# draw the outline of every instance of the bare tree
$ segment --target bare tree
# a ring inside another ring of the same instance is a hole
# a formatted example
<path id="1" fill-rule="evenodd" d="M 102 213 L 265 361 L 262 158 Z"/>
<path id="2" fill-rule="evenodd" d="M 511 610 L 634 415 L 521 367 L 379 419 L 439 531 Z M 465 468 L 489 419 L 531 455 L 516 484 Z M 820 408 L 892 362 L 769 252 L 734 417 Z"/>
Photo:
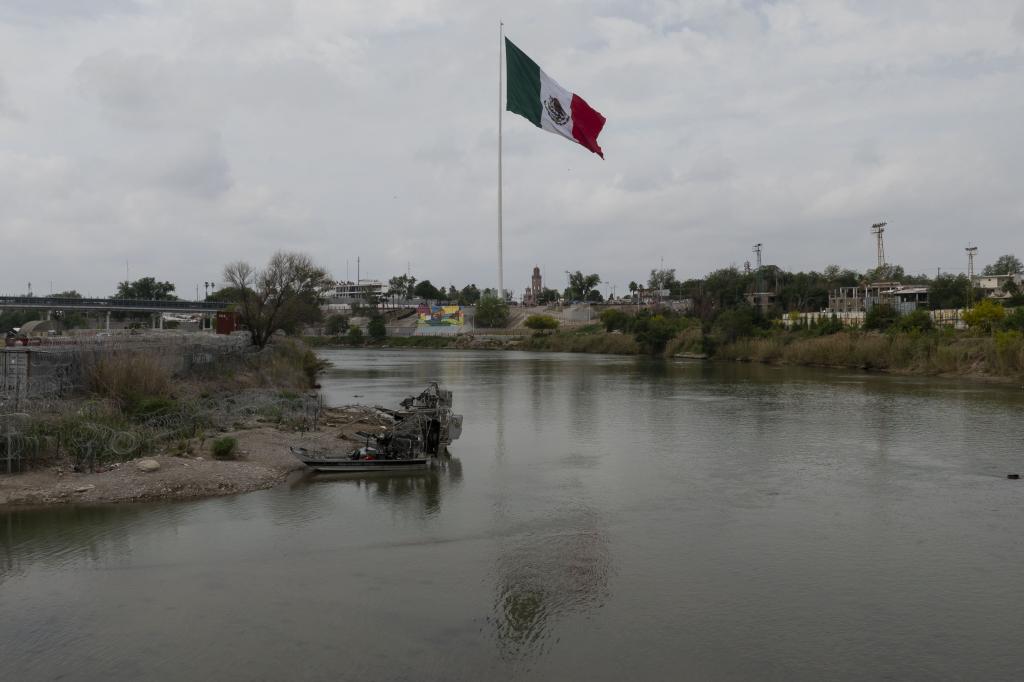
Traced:
<path id="1" fill-rule="evenodd" d="M 247 263 L 239 260 L 224 267 L 224 279 L 236 290 L 241 321 L 249 330 L 253 344 L 262 349 L 276 331 L 295 332 L 300 324 L 319 321 L 321 315 L 319 307 L 332 283 L 326 270 L 316 265 L 308 255 L 294 252 L 276 252 L 263 270 L 257 270 Z"/>

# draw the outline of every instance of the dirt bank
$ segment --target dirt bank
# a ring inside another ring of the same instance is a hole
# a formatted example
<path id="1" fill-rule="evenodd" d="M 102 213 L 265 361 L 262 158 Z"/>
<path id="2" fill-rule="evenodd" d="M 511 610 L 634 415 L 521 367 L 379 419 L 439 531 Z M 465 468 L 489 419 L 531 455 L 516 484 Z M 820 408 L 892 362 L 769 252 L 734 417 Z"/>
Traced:
<path id="1" fill-rule="evenodd" d="M 225 461 L 213 459 L 208 441 L 189 440 L 185 454 L 172 454 L 168 449 L 142 459 L 153 459 L 160 465 L 156 471 L 141 471 L 137 459 L 115 464 L 93 473 L 76 473 L 66 462 L 22 474 L 0 475 L 0 507 L 33 506 L 73 503 L 114 503 L 165 500 L 181 500 L 240 493 L 270 487 L 286 478 L 289 472 L 305 468 L 289 451 L 289 446 L 300 446 L 312 449 L 348 450 L 356 445 L 355 431 L 370 431 L 382 428 L 388 418 L 372 408 L 359 405 L 325 409 L 317 431 L 296 432 L 250 421 L 217 436 L 234 436 L 238 441 L 238 459 Z"/>

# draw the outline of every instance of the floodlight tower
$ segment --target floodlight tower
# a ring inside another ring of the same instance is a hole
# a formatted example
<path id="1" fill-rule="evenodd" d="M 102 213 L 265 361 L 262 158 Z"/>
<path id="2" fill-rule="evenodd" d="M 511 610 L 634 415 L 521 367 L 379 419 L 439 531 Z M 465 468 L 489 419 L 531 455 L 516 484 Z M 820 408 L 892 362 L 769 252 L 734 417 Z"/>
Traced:
<path id="1" fill-rule="evenodd" d="M 871 228 L 872 234 L 876 235 L 877 243 L 877 267 L 881 268 L 885 265 L 884 242 L 883 235 L 887 222 L 883 221 L 878 223 L 873 224 Z"/>
<path id="2" fill-rule="evenodd" d="M 968 256 L 968 276 L 969 280 L 973 283 L 974 275 L 974 259 L 979 247 L 974 246 L 968 246 L 965 250 Z"/>
<path id="3" fill-rule="evenodd" d="M 756 263 L 757 267 L 756 272 L 756 286 L 758 293 L 764 289 L 761 281 L 762 272 L 761 274 L 762 264 L 762 243 L 758 243 L 753 246 L 753 251 L 756 256 Z"/>

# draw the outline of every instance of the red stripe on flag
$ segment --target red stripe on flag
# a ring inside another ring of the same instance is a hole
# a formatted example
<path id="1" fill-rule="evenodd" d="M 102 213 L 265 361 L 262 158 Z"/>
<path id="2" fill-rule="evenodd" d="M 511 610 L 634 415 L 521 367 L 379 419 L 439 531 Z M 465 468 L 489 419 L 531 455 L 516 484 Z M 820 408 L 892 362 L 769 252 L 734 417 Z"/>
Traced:
<path id="1" fill-rule="evenodd" d="M 572 134 L 577 142 L 599 156 L 603 159 L 603 152 L 596 141 L 606 121 L 605 117 L 591 107 L 579 95 L 573 94 L 571 102 L 571 111 L 573 122 Z"/>

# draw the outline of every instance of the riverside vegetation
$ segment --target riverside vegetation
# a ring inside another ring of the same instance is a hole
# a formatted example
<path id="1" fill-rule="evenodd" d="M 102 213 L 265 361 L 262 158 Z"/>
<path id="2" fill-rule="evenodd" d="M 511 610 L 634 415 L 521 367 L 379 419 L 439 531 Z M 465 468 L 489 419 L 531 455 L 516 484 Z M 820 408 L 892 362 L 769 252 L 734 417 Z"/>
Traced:
<path id="1" fill-rule="evenodd" d="M 312 385 L 322 364 L 313 351 L 301 342 L 284 338 L 260 350 L 252 349 L 197 368 L 183 375 L 174 375 L 154 352 L 143 350 L 82 356 L 82 384 L 75 393 L 31 409 L 15 421 L 9 419 L 0 425 L 16 436 L 2 447 L 16 448 L 22 468 L 53 465 L 75 471 L 92 471 L 141 456 L 162 453 L 225 456 L 223 440 L 207 440 L 208 436 L 238 425 L 247 417 L 256 417 L 262 422 L 286 427 L 301 426 L 309 396 L 303 395 Z"/>
<path id="2" fill-rule="evenodd" d="M 987 298 L 965 313 L 966 330 L 935 326 L 924 309 L 901 317 L 886 305 L 874 306 L 861 328 L 844 327 L 834 316 L 806 326 L 795 322 L 787 329 L 779 318 L 768 319 L 749 306 L 732 307 L 705 319 L 663 311 L 643 310 L 633 313 L 613 308 L 602 311 L 599 323 L 568 330 L 553 330 L 548 323 L 536 323 L 533 335 L 508 340 L 476 339 L 471 335 L 448 337 L 365 338 L 348 335 L 314 339 L 315 345 L 408 348 L 485 348 L 659 356 L 693 355 L 716 360 L 861 369 L 922 374 L 1024 378 L 1024 306 L 1010 310 Z"/>

